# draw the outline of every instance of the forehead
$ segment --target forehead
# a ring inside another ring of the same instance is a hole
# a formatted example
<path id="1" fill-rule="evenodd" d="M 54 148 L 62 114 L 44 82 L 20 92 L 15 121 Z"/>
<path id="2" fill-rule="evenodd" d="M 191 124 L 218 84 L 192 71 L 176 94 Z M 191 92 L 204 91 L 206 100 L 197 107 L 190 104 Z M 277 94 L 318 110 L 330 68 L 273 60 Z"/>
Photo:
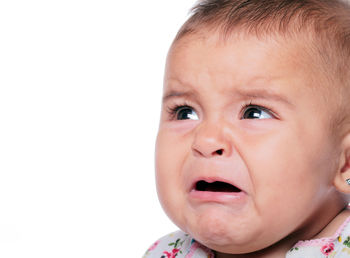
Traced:
<path id="1" fill-rule="evenodd" d="M 262 39 L 254 36 L 244 35 L 234 35 L 223 41 L 218 33 L 199 33 L 192 35 L 188 35 L 173 44 L 169 52 L 166 69 L 165 78 L 165 88 L 170 86 L 174 87 L 172 81 L 180 81 L 180 85 L 190 85 L 201 89 L 207 84 L 216 85 L 216 89 L 225 90 L 234 87 L 247 87 L 252 84 L 273 86 L 272 81 L 277 82 L 289 79 L 293 84 L 302 82 L 304 86 L 312 84 L 313 79 L 319 77 L 317 70 L 312 68 L 317 66 L 315 61 L 310 58 L 302 44 L 293 41 L 289 41 L 282 38 L 266 38 Z"/>

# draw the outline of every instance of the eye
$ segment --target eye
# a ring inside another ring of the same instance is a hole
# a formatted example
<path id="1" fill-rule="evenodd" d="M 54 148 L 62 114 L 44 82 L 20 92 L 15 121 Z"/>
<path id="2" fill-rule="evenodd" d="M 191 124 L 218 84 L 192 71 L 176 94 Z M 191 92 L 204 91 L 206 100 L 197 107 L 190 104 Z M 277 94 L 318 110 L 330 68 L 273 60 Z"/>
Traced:
<path id="1" fill-rule="evenodd" d="M 268 109 L 259 106 L 253 105 L 248 105 L 244 110 L 243 114 L 241 119 L 269 119 L 274 118 L 274 117 Z"/>
<path id="2" fill-rule="evenodd" d="M 197 120 L 199 119 L 197 114 L 192 107 L 188 106 L 178 106 L 174 108 L 173 107 L 170 111 L 170 114 L 172 114 L 175 120 L 186 120 L 188 119 L 193 120 Z"/>
<path id="3" fill-rule="evenodd" d="M 176 113 L 176 119 L 179 120 L 191 119 L 192 120 L 198 120 L 198 117 L 196 113 L 192 108 L 187 106 L 182 106 L 184 107 L 179 107 Z"/>

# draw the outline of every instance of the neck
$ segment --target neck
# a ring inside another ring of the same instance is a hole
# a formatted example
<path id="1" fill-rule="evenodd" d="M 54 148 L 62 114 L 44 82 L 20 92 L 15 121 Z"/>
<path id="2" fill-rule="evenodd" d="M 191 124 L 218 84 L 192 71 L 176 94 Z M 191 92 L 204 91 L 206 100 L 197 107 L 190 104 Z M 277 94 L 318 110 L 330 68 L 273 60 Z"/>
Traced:
<path id="1" fill-rule="evenodd" d="M 215 252 L 215 258 L 280 258 L 285 257 L 286 254 L 295 243 L 294 239 L 285 239 L 281 241 L 272 246 L 252 253 L 244 254 L 229 254 L 217 252 Z"/>
<path id="2" fill-rule="evenodd" d="M 316 238 L 320 237 L 327 237 L 322 233 L 327 231 L 327 236 L 331 236 L 343 222 L 346 219 L 345 216 L 349 216 L 349 211 L 344 211 L 344 204 L 345 203 L 333 200 L 333 202 L 327 202 L 328 206 L 323 207 L 315 212 L 316 213 L 318 220 L 310 219 L 304 222 L 299 228 L 289 235 L 283 239 L 276 243 L 264 249 L 255 252 L 244 254 L 229 254 L 225 253 L 215 252 L 215 258 L 280 258 L 285 257 L 287 252 L 300 240 L 304 240 Z M 333 221 L 333 220 L 338 222 L 334 223 L 329 223 Z M 337 220 L 334 219 L 337 217 L 341 218 Z M 313 215 L 312 218 L 316 218 Z"/>

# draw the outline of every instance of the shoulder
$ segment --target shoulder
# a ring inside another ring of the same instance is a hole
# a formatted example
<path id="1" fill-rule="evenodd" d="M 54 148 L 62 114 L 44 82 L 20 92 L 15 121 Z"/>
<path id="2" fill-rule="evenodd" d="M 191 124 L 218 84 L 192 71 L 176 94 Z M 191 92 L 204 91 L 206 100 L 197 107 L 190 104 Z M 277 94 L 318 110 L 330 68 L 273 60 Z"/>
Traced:
<path id="1" fill-rule="evenodd" d="M 165 236 L 159 239 L 150 246 L 147 250 L 143 257 L 144 258 L 159 258 L 178 257 L 176 258 L 185 257 L 211 257 L 211 251 L 198 243 L 190 236 L 188 234 L 181 231 L 176 231 Z"/>

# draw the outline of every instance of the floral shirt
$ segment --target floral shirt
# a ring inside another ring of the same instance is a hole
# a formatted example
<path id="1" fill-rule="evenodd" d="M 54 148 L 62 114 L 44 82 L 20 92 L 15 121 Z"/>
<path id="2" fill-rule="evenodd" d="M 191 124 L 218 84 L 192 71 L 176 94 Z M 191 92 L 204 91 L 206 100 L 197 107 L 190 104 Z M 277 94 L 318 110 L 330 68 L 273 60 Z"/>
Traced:
<path id="1" fill-rule="evenodd" d="M 350 216 L 341 226 L 332 237 L 302 241 L 297 242 L 286 254 L 286 258 L 350 258 Z M 142 258 L 214 258 L 215 256 L 213 251 L 197 242 L 187 234 L 181 231 L 176 231 L 156 241 L 147 251 Z"/>
<path id="2" fill-rule="evenodd" d="M 350 258 L 350 217 L 345 220 L 345 221 L 336 232 L 332 237 L 317 239 L 302 241 L 300 241 L 294 245 L 294 247 L 286 254 L 286 258 L 321 258 L 325 257 L 332 258 Z"/>
<path id="3" fill-rule="evenodd" d="M 164 237 L 157 241 L 148 249 L 143 258 L 203 258 L 214 258 L 214 254 L 211 250 L 204 246 L 200 244 L 187 234 L 181 231 L 177 231 Z"/>

